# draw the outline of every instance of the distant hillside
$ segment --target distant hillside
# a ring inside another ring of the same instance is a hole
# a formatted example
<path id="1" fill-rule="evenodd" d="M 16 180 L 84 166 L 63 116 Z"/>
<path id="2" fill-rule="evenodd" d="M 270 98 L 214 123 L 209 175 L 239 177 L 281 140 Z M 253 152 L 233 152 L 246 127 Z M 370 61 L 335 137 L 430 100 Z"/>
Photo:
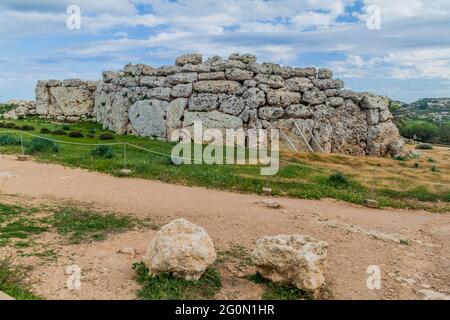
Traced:
<path id="1" fill-rule="evenodd" d="M 397 101 L 393 101 L 392 108 L 393 116 L 411 119 L 420 120 L 431 121 L 439 123 L 440 121 L 445 122 L 450 121 L 450 98 L 424 98 L 409 104 Z"/>

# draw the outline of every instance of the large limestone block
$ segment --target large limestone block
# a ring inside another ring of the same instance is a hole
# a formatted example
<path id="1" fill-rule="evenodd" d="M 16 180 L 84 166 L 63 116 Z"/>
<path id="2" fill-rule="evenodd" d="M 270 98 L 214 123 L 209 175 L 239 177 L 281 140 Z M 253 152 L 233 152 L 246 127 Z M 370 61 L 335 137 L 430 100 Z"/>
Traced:
<path id="1" fill-rule="evenodd" d="M 171 96 L 175 98 L 189 98 L 191 95 L 193 91 L 193 87 L 192 83 L 187 83 L 189 84 L 179 84 L 173 87 L 171 92 Z"/>
<path id="2" fill-rule="evenodd" d="M 259 74 L 257 75 L 256 75 L 254 79 L 259 83 L 265 84 L 272 88 L 277 89 L 284 87 L 284 80 L 281 76 L 275 75 Z"/>
<path id="3" fill-rule="evenodd" d="M 243 121 L 241 118 L 223 113 L 216 110 L 208 112 L 185 112 L 184 115 L 183 127 L 189 127 L 193 125 L 195 121 L 201 121 L 204 128 L 220 129 L 232 129 L 241 128 L 243 125 Z"/>
<path id="4" fill-rule="evenodd" d="M 316 105 L 320 104 L 325 103 L 325 102 L 327 98 L 325 93 L 321 91 L 308 91 L 303 94 L 302 101 L 303 102 L 310 105 Z"/>
<path id="5" fill-rule="evenodd" d="M 227 80 L 242 81 L 249 80 L 253 79 L 253 72 L 245 70 L 234 68 L 230 69 L 226 69 L 225 75 L 226 75 Z"/>
<path id="6" fill-rule="evenodd" d="M 373 126 L 369 127 L 368 131 L 367 140 L 367 150 L 369 155 L 374 156 L 384 156 L 390 152 L 389 144 L 394 141 L 400 140 L 400 135 L 397 127 L 391 122 L 383 122 Z M 399 153 L 397 149 L 393 153 Z"/>
<path id="7" fill-rule="evenodd" d="M 387 98 L 376 95 L 374 94 L 366 93 L 362 95 L 361 106 L 366 109 L 376 109 L 383 110 L 388 109 L 389 105 L 389 101 Z"/>
<path id="8" fill-rule="evenodd" d="M 142 100 L 135 103 L 130 108 L 128 116 L 133 130 L 136 133 L 140 136 L 153 137 L 159 137 L 166 138 L 166 120 L 167 110 L 169 102 L 152 99 L 150 100 Z"/>
<path id="9" fill-rule="evenodd" d="M 221 71 L 217 71 L 219 72 L 215 72 L 199 73 L 198 76 L 198 80 L 225 80 L 225 72 Z"/>
<path id="10" fill-rule="evenodd" d="M 186 54 L 176 58 L 176 66 L 183 66 L 187 64 L 197 65 L 202 63 L 203 59 L 202 55 L 200 54 Z"/>
<path id="11" fill-rule="evenodd" d="M 303 93 L 313 88 L 314 86 L 310 79 L 306 78 L 300 78 L 296 77 L 298 78 L 293 78 L 286 80 L 286 89 L 287 89 L 294 92 L 299 92 Z"/>
<path id="12" fill-rule="evenodd" d="M 314 85 L 314 86 L 323 91 L 325 90 L 336 89 L 336 90 L 341 89 L 345 86 L 344 85 L 343 81 L 339 80 L 327 79 L 315 79 L 311 81 Z"/>
<path id="13" fill-rule="evenodd" d="M 304 105 L 298 104 L 288 106 L 285 110 L 285 112 L 288 117 L 295 118 L 299 118 L 304 119 L 309 118 L 313 116 L 313 113 L 310 107 Z"/>
<path id="14" fill-rule="evenodd" d="M 197 95 L 192 95 L 189 99 L 189 110 L 192 111 L 210 111 L 216 109 L 218 106 L 218 95 L 214 94 L 206 93 L 201 93 Z"/>
<path id="15" fill-rule="evenodd" d="M 279 235 L 277 236 L 267 236 L 257 240 L 256 247 L 251 255 L 252 260 L 261 276 L 275 283 L 292 286 L 302 290 L 311 291 L 316 291 L 321 288 L 325 281 L 324 274 L 327 258 L 327 242 L 319 241 L 310 236 L 298 235 Z"/>
<path id="16" fill-rule="evenodd" d="M 238 82 L 234 81 L 225 81 L 221 80 L 223 81 L 199 81 L 194 83 L 194 90 L 201 93 L 212 93 L 217 94 L 221 93 L 232 94 L 237 94 L 241 88 L 242 87 Z"/>
<path id="17" fill-rule="evenodd" d="M 231 95 L 233 96 L 229 96 L 221 101 L 220 104 L 220 111 L 224 112 L 225 113 L 237 116 L 238 115 L 244 110 L 245 106 L 245 102 L 243 98 L 235 96 Z"/>
<path id="18" fill-rule="evenodd" d="M 258 117 L 263 120 L 267 120 L 270 121 L 275 120 L 281 118 L 284 114 L 284 109 L 281 107 L 273 107 L 265 106 L 267 107 L 262 107 L 258 109 Z"/>
<path id="19" fill-rule="evenodd" d="M 245 103 L 249 108 L 250 109 L 256 109 L 266 104 L 266 100 L 265 93 L 261 90 L 258 88 L 249 88 L 248 90 L 244 92 L 243 97 L 245 101 Z"/>
<path id="20" fill-rule="evenodd" d="M 347 100 L 344 106 L 334 109 L 328 118 L 333 129 L 331 140 L 332 146 L 332 152 L 362 156 L 366 154 L 368 126 L 364 114 L 360 109 L 358 105 L 354 104 L 351 100 Z"/>
<path id="21" fill-rule="evenodd" d="M 164 273 L 170 273 L 177 277 L 187 280 L 198 280 L 213 263 L 216 259 L 216 253 L 214 247 L 213 241 L 204 229 L 184 219 L 177 219 L 162 227 L 156 234 L 152 240 L 146 252 L 143 260 L 149 270 L 150 275 L 156 275 Z"/>
<path id="22" fill-rule="evenodd" d="M 90 90 L 84 89 L 80 89 L 73 87 L 53 87 L 49 89 L 52 96 L 53 96 L 65 116 L 78 116 L 85 115 L 91 112 L 93 108 L 94 104 L 93 94 Z"/>
<path id="23" fill-rule="evenodd" d="M 283 90 L 269 90 L 267 93 L 267 102 L 269 105 L 276 106 L 286 107 L 293 104 L 299 104 L 301 101 L 302 96 L 300 93 Z"/>
<path id="24" fill-rule="evenodd" d="M 183 116 L 185 108 L 187 107 L 188 103 L 188 99 L 186 98 L 179 98 L 174 100 L 168 105 L 167 112 L 167 127 L 174 129 L 176 129 L 181 128 L 182 122 L 181 120 Z"/>
<path id="25" fill-rule="evenodd" d="M 185 72 L 187 73 L 178 73 L 171 75 L 170 74 L 167 78 L 167 81 L 168 83 L 173 85 L 180 84 L 191 83 L 197 80 L 199 78 L 198 77 L 197 73 L 189 72 Z"/>

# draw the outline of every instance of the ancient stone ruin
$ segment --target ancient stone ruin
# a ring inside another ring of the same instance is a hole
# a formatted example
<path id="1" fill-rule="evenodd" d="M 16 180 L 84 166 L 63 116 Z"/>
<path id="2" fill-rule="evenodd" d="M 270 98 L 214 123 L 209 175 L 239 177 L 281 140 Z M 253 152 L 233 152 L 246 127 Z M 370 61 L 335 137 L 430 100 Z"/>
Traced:
<path id="1" fill-rule="evenodd" d="M 39 81 L 36 90 L 36 113 L 43 116 L 72 121 L 91 117 L 107 128 L 117 133 L 168 139 L 174 130 L 182 128 L 191 129 L 195 120 L 202 120 L 204 128 L 229 129 L 274 128 L 283 129 L 282 137 L 287 146 L 296 145 L 298 150 L 309 150 L 359 155 L 383 156 L 400 154 L 403 150 L 403 143 L 388 108 L 389 99 L 368 93 L 357 93 L 344 89 L 344 82 L 333 78 L 333 71 L 326 69 L 285 67 L 271 63 L 257 64 L 255 56 L 234 54 L 226 60 L 216 56 L 204 61 L 200 54 L 189 54 L 176 58 L 176 66 L 164 66 L 157 68 L 142 64 L 125 66 L 121 71 L 103 71 L 103 80 L 96 82 L 76 80 L 54 81 Z"/>

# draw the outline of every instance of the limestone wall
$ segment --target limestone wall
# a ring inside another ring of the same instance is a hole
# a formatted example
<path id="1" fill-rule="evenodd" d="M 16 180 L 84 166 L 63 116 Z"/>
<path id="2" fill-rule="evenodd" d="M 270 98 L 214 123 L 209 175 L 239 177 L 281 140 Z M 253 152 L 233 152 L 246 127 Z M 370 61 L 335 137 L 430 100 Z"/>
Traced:
<path id="1" fill-rule="evenodd" d="M 313 150 L 358 155 L 370 155 L 379 156 L 400 154 L 403 150 L 403 144 L 388 108 L 388 99 L 368 93 L 357 93 L 344 89 L 344 82 L 333 78 L 333 72 L 327 69 L 283 67 L 277 64 L 267 63 L 257 64 L 255 56 L 234 54 L 226 60 L 216 56 L 204 61 L 200 54 L 189 54 L 177 58 L 175 66 L 164 66 L 156 68 L 146 65 L 126 65 L 123 70 L 103 72 L 103 79 L 96 83 L 76 80 L 54 81 L 39 81 L 36 90 L 36 111 L 39 115 L 71 120 L 92 117 L 106 128 L 118 133 L 161 138 L 168 138 L 173 131 L 180 128 L 191 129 L 195 120 L 202 120 L 204 127 L 220 129 L 235 128 L 278 128 L 283 130 L 300 150 L 306 150 L 307 146 L 295 126 L 297 122 Z"/>
<path id="2" fill-rule="evenodd" d="M 98 85 L 95 95 L 94 117 L 105 127 L 116 132 L 165 138 L 176 128 L 191 128 L 195 120 L 202 120 L 204 127 L 224 129 L 229 128 L 281 128 L 300 149 L 306 149 L 306 145 L 295 129 L 294 120 L 298 123 L 312 147 L 319 152 L 316 140 L 325 151 L 357 155 L 380 155 L 399 153 L 403 146 L 397 129 L 391 120 L 392 116 L 388 109 L 388 99 L 370 94 L 361 94 L 345 90 L 343 81 L 332 78 L 333 72 L 327 69 L 283 67 L 269 63 L 257 64 L 255 56 L 233 54 L 226 60 L 216 56 L 203 62 L 200 54 L 190 54 L 177 58 L 175 66 L 164 66 L 156 69 L 146 65 L 128 65 L 122 70 L 116 72 L 108 71 L 103 73 L 103 79 Z"/>
<path id="3" fill-rule="evenodd" d="M 97 83 L 93 81 L 85 81 L 78 79 L 70 79 L 62 81 L 55 80 L 38 81 L 35 92 L 36 96 L 36 114 L 43 117 L 54 118 L 59 120 L 76 121 L 83 119 L 90 118 L 93 110 L 94 104 L 93 94 L 97 87 Z"/>

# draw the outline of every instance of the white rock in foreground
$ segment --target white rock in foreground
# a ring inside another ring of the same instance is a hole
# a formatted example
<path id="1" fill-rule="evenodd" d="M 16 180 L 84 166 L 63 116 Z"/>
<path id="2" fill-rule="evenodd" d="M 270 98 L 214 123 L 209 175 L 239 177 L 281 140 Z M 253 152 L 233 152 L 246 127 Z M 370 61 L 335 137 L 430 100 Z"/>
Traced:
<path id="1" fill-rule="evenodd" d="M 252 260 L 261 276 L 275 283 L 286 285 L 290 285 L 302 290 L 311 291 L 316 291 L 324 284 L 324 270 L 327 258 L 327 243 L 308 236 L 298 235 L 279 235 L 277 236 L 267 236 L 257 240 L 255 250 L 251 253 Z"/>
<path id="2" fill-rule="evenodd" d="M 148 269 L 150 274 L 155 275 L 163 273 L 170 273 L 177 277 L 188 280 L 198 280 L 216 259 L 216 254 L 212 240 L 204 229 L 184 219 L 177 219 L 162 227 L 156 234 L 149 246 L 144 257 L 144 262 Z"/>

